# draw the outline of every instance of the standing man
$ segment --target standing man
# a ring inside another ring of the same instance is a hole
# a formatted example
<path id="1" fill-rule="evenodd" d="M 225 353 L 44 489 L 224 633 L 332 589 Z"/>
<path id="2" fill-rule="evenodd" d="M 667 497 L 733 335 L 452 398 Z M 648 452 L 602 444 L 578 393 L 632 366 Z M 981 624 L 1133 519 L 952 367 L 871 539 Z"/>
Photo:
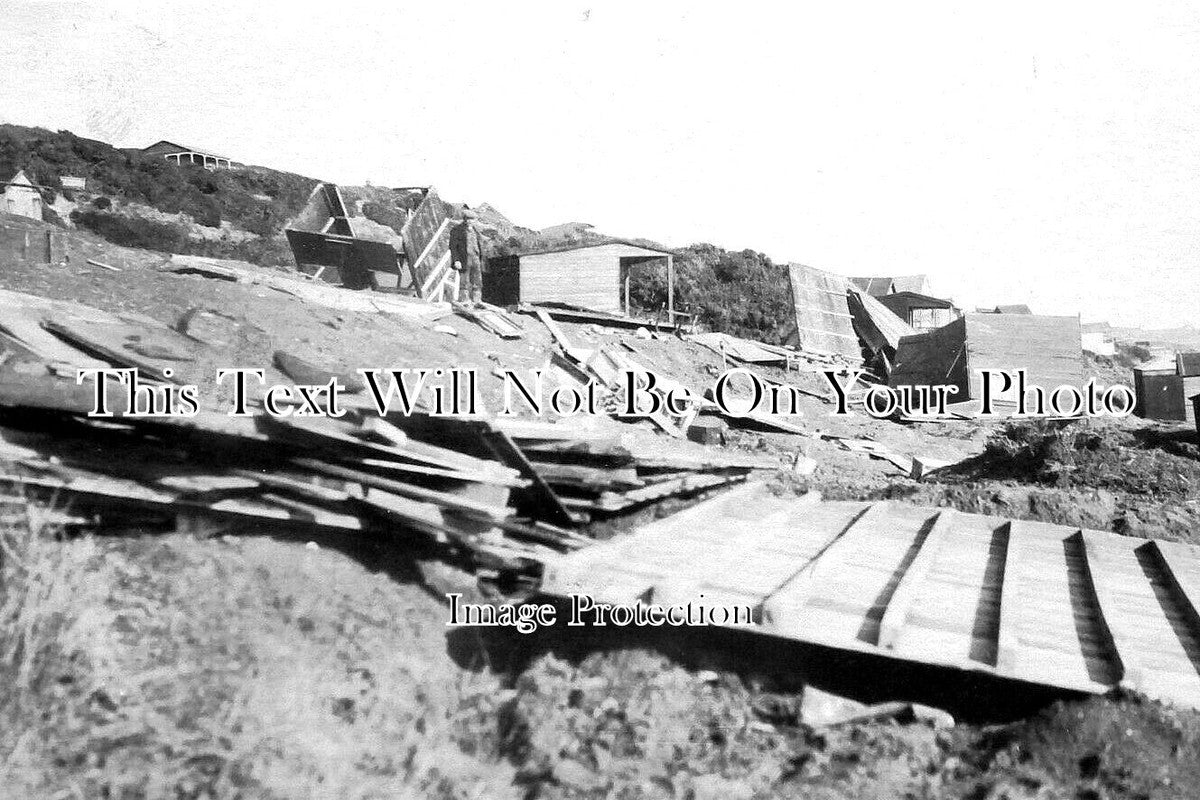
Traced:
<path id="1" fill-rule="evenodd" d="M 450 230 L 450 249 L 454 268 L 460 272 L 460 276 L 465 279 L 467 299 L 473 303 L 481 303 L 483 263 L 485 258 L 483 238 L 477 225 L 473 221 L 478 217 L 471 209 L 464 207 L 461 216 L 461 221 Z"/>

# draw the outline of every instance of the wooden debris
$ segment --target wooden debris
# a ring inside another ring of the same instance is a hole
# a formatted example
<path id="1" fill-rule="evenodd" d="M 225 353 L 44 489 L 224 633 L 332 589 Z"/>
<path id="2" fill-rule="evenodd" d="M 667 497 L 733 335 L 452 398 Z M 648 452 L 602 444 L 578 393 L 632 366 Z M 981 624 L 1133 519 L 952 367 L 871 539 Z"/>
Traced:
<path id="1" fill-rule="evenodd" d="M 524 337 L 524 331 L 518 322 L 502 308 L 482 303 L 471 304 L 459 303 L 452 303 L 453 310 L 460 315 L 475 322 L 485 329 L 504 339 L 519 339 Z"/>
<path id="2" fill-rule="evenodd" d="M 748 635 L 768 635 L 908 663 L 910 675 L 928 665 L 930 680 L 943 680 L 946 668 L 966 672 L 973 683 L 1017 687 L 1035 684 L 1072 692 L 1107 693 L 1120 685 L 1184 707 L 1200 707 L 1200 548 L 1078 528 L 892 503 L 829 502 L 775 495 L 764 485 L 752 484 L 713 497 L 625 536 L 549 560 L 540 590 L 556 597 L 580 592 L 604 603 L 723 606 L 748 609 L 755 622 L 735 626 Z"/>
<path id="3" fill-rule="evenodd" d="M 194 360 L 196 351 L 195 343 L 164 326 L 150 328 L 143 324 L 132 324 L 124 322 L 97 322 L 53 314 L 42 323 L 44 328 L 83 351 L 94 354 L 116 366 L 137 368 L 141 377 L 172 383 L 185 383 L 184 377 L 174 372 L 174 367 L 161 361 Z M 139 355 L 130 345 L 142 345 L 144 352 L 154 352 L 155 342 L 160 349 L 165 349 L 172 355 L 166 358 Z M 165 374 L 164 369 L 172 369 L 172 375 Z"/>
<path id="4" fill-rule="evenodd" d="M 687 439 L 705 445 L 716 445 L 724 443 L 726 425 L 716 418 L 700 416 L 693 420 L 687 431 Z"/>
<path id="5" fill-rule="evenodd" d="M 86 264 L 114 272 L 119 272 L 123 271 L 119 268 L 94 259 L 86 259 Z"/>
<path id="6" fill-rule="evenodd" d="M 523 475 L 531 480 L 536 499 L 547 514 L 547 520 L 553 523 L 571 525 L 577 521 L 566 508 L 538 471 L 529 461 L 508 435 L 502 431 L 487 428 L 482 433 L 488 446 L 501 461 L 515 468 Z"/>
<path id="7" fill-rule="evenodd" d="M 171 364 L 201 361 L 206 345 L 232 343 L 251 323 L 208 309 L 190 309 L 173 329 L 141 315 L 109 315 L 94 309 L 0 291 L 0 360 L 11 360 L 0 371 L 0 482 L 44 500 L 61 497 L 72 504 L 74 518 L 98 526 L 153 526 L 205 535 L 254 527 L 374 536 L 415 535 L 458 554 L 467 554 L 484 575 L 519 569 L 518 581 L 530 583 L 552 553 L 579 549 L 592 540 L 570 529 L 594 516 L 620 513 L 671 496 L 685 496 L 745 479 L 753 470 L 781 466 L 763 458 L 721 453 L 691 456 L 677 450 L 637 453 L 611 431 L 580 421 L 440 418 L 423 411 L 381 418 L 363 402 L 346 399 L 344 417 L 254 415 L 240 418 L 204 409 L 192 416 L 128 417 L 125 392 L 108 392 L 109 418 L 91 418 L 96 389 L 73 380 L 76 367 L 135 367 L 148 378 L 182 381 Z M 550 361 L 563 381 L 600 381 L 611 393 L 621 389 L 620 371 L 642 369 L 627 351 L 616 347 L 576 348 L 549 315 L 542 316 L 557 344 Z M 282 350 L 275 353 L 274 364 L 297 384 L 323 386 L 336 379 L 350 390 L 363 386 L 360 380 Z M 190 268 L 259 283 L 268 279 L 233 264 L 186 261 Z M 681 437 L 699 410 L 699 404 L 680 417 L 661 413 L 649 417 L 671 435 Z M 495 324 L 490 308 L 470 307 L 473 314 Z M 658 389 L 666 391 L 679 385 L 658 375 Z"/>
<path id="8" fill-rule="evenodd" d="M 821 438 L 837 441 L 842 448 L 849 451 L 866 454 L 872 458 L 888 461 L 900 469 L 903 474 L 910 475 L 913 471 L 913 457 L 899 454 L 881 444 L 870 439 L 860 439 L 826 434 Z"/>
<path id="9" fill-rule="evenodd" d="M 433 302 L 378 292 L 357 292 L 290 277 L 243 262 L 176 254 L 159 270 L 180 274 L 194 274 L 242 283 L 260 285 L 295 297 L 309 303 L 339 310 L 392 314 L 427 320 L 436 319 L 453 312 L 448 303 Z"/>
<path id="10" fill-rule="evenodd" d="M 359 393 L 367 387 L 359 374 L 336 371 L 319 366 L 283 350 L 276 350 L 273 356 L 273 361 L 276 367 L 297 384 L 306 385 L 327 385 L 335 378 L 346 393 Z"/>
<path id="11" fill-rule="evenodd" d="M 635 329 L 641 327 L 670 330 L 676 328 L 675 324 L 647 319 L 642 319 L 576 307 L 572 307 L 559 303 L 553 304 L 521 304 L 517 309 L 520 313 L 536 315 L 540 318 L 544 315 L 554 319 L 582 323 L 591 323 L 614 328 Z"/>
<path id="12" fill-rule="evenodd" d="M 923 456 L 913 456 L 911 470 L 909 477 L 914 480 L 920 480 L 926 477 L 930 474 L 945 467 L 949 466 L 954 462 Z"/>

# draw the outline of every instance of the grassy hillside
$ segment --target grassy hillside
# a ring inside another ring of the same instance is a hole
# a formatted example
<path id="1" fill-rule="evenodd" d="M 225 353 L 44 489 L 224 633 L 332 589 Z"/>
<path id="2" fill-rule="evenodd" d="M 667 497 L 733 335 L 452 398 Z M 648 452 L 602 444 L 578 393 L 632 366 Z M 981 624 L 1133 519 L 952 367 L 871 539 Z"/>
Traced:
<path id="1" fill-rule="evenodd" d="M 77 196 L 65 191 L 66 200 L 79 204 L 71 213 L 71 221 L 118 244 L 168 251 L 241 258 L 260 263 L 290 263 L 290 253 L 280 236 L 284 223 L 301 209 L 316 183 L 315 179 L 259 167 L 212 171 L 197 166 L 168 164 L 164 159 L 123 151 L 105 143 L 76 136 L 69 132 L 0 124 L 0 174 L 5 180 L 22 168 L 36 184 L 60 190 L 62 175 L 82 176 L 88 179 L 88 191 Z M 54 199 L 48 190 L 46 200 Z"/>
<path id="2" fill-rule="evenodd" d="M 0 124 L 0 178 L 6 179 L 23 168 L 35 183 L 47 187 L 46 200 L 51 202 L 64 174 L 87 178 L 88 192 L 62 195 L 77 206 L 69 212 L 69 221 L 120 245 L 156 250 L 243 259 L 257 264 L 290 266 L 294 263 L 282 231 L 288 221 L 299 213 L 317 182 L 314 178 L 258 167 L 211 171 L 193 165 L 178 166 L 63 131 Z M 754 250 L 728 251 L 710 244 L 696 244 L 676 251 L 676 309 L 694 313 L 709 328 L 775 342 L 788 317 L 787 269 Z M 606 238 L 589 227 L 575 223 L 538 231 L 517 226 L 487 204 L 476 209 L 493 253 L 498 255 Z M 405 221 L 397 194 L 383 187 L 342 187 L 352 214 L 361 200 L 361 217 L 376 225 L 376 232 L 398 231 Z M 634 270 L 630 299 L 642 312 L 656 314 L 666 307 L 665 271 L 657 264 Z M 461 205 L 445 202 L 445 212 L 456 215 Z"/>

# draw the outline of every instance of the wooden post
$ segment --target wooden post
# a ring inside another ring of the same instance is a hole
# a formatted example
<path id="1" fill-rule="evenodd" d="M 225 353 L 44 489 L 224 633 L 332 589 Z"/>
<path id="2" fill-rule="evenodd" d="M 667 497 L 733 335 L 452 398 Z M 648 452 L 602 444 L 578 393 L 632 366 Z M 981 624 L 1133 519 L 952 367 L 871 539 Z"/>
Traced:
<path id="1" fill-rule="evenodd" d="M 626 273 L 624 284 L 624 311 L 626 315 L 630 315 L 630 275 Z"/>
<path id="2" fill-rule="evenodd" d="M 673 300 L 674 290 L 674 274 L 673 255 L 667 255 L 667 268 L 668 296 L 667 300 L 668 320 L 671 324 L 674 324 L 674 304 Z"/>

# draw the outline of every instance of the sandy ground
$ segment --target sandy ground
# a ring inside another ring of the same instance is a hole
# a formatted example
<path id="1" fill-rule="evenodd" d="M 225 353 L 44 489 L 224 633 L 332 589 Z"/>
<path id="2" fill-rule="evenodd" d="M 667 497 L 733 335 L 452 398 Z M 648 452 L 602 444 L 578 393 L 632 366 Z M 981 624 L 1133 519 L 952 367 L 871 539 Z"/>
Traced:
<path id="1" fill-rule="evenodd" d="M 802 688 L 784 669 L 768 673 L 687 641 L 491 640 L 446 629 L 445 591 L 476 592 L 472 577 L 387 542 L 286 540 L 248 530 L 208 537 L 177 534 L 58 538 L 9 532 L 5 543 L 3 624 L 0 647 L 8 690 L 0 703 L 0 784 L 11 797 L 218 798 L 385 797 L 860 798 L 1200 798 L 1200 723 L 1195 716 L 1132 697 L 1063 700 L 1010 709 L 956 707 L 960 722 L 949 730 L 914 721 L 877 722 L 816 729 L 801 723 L 795 712 Z M 1134 420 L 1057 428 L 962 422 L 906 425 L 830 414 L 830 405 L 806 397 L 797 420 L 811 436 L 732 427 L 722 449 L 757 453 L 780 463 L 779 479 L 835 497 L 879 497 L 1196 542 L 1200 461 L 1193 431 Z M 338 368 L 456 365 L 478 368 L 489 404 L 499 400 L 495 367 L 541 367 L 551 338 L 534 318 L 524 318 L 526 339 L 507 343 L 460 317 L 440 319 L 458 335 L 394 317 L 322 309 L 270 289 L 154 271 L 166 256 L 118 248 L 74 234 L 74 258 L 62 267 L 0 262 L 0 287 L 176 322 L 192 307 L 226 314 L 228 342 L 189 367 L 214 407 L 229 399 L 212 383 L 217 366 L 269 366 L 277 348 Z M 719 356 L 691 342 L 625 337 L 643 364 L 697 388 L 708 386 L 721 366 Z M 889 463 L 842 450 L 819 434 L 871 437 L 902 453 L 967 462 L 932 481 L 914 482 Z M 597 421 L 665 452 L 701 446 L 665 439 L 648 425 Z M 677 500 L 595 528 L 610 536 L 681 505 Z M 620 338 L 590 326 L 562 325 L 585 348 Z M 816 460 L 818 470 L 806 480 L 787 473 L 797 452 Z M 84 265 L 85 256 L 123 267 L 120 274 Z M 824 389 L 823 378 L 788 376 L 810 389 Z"/>

